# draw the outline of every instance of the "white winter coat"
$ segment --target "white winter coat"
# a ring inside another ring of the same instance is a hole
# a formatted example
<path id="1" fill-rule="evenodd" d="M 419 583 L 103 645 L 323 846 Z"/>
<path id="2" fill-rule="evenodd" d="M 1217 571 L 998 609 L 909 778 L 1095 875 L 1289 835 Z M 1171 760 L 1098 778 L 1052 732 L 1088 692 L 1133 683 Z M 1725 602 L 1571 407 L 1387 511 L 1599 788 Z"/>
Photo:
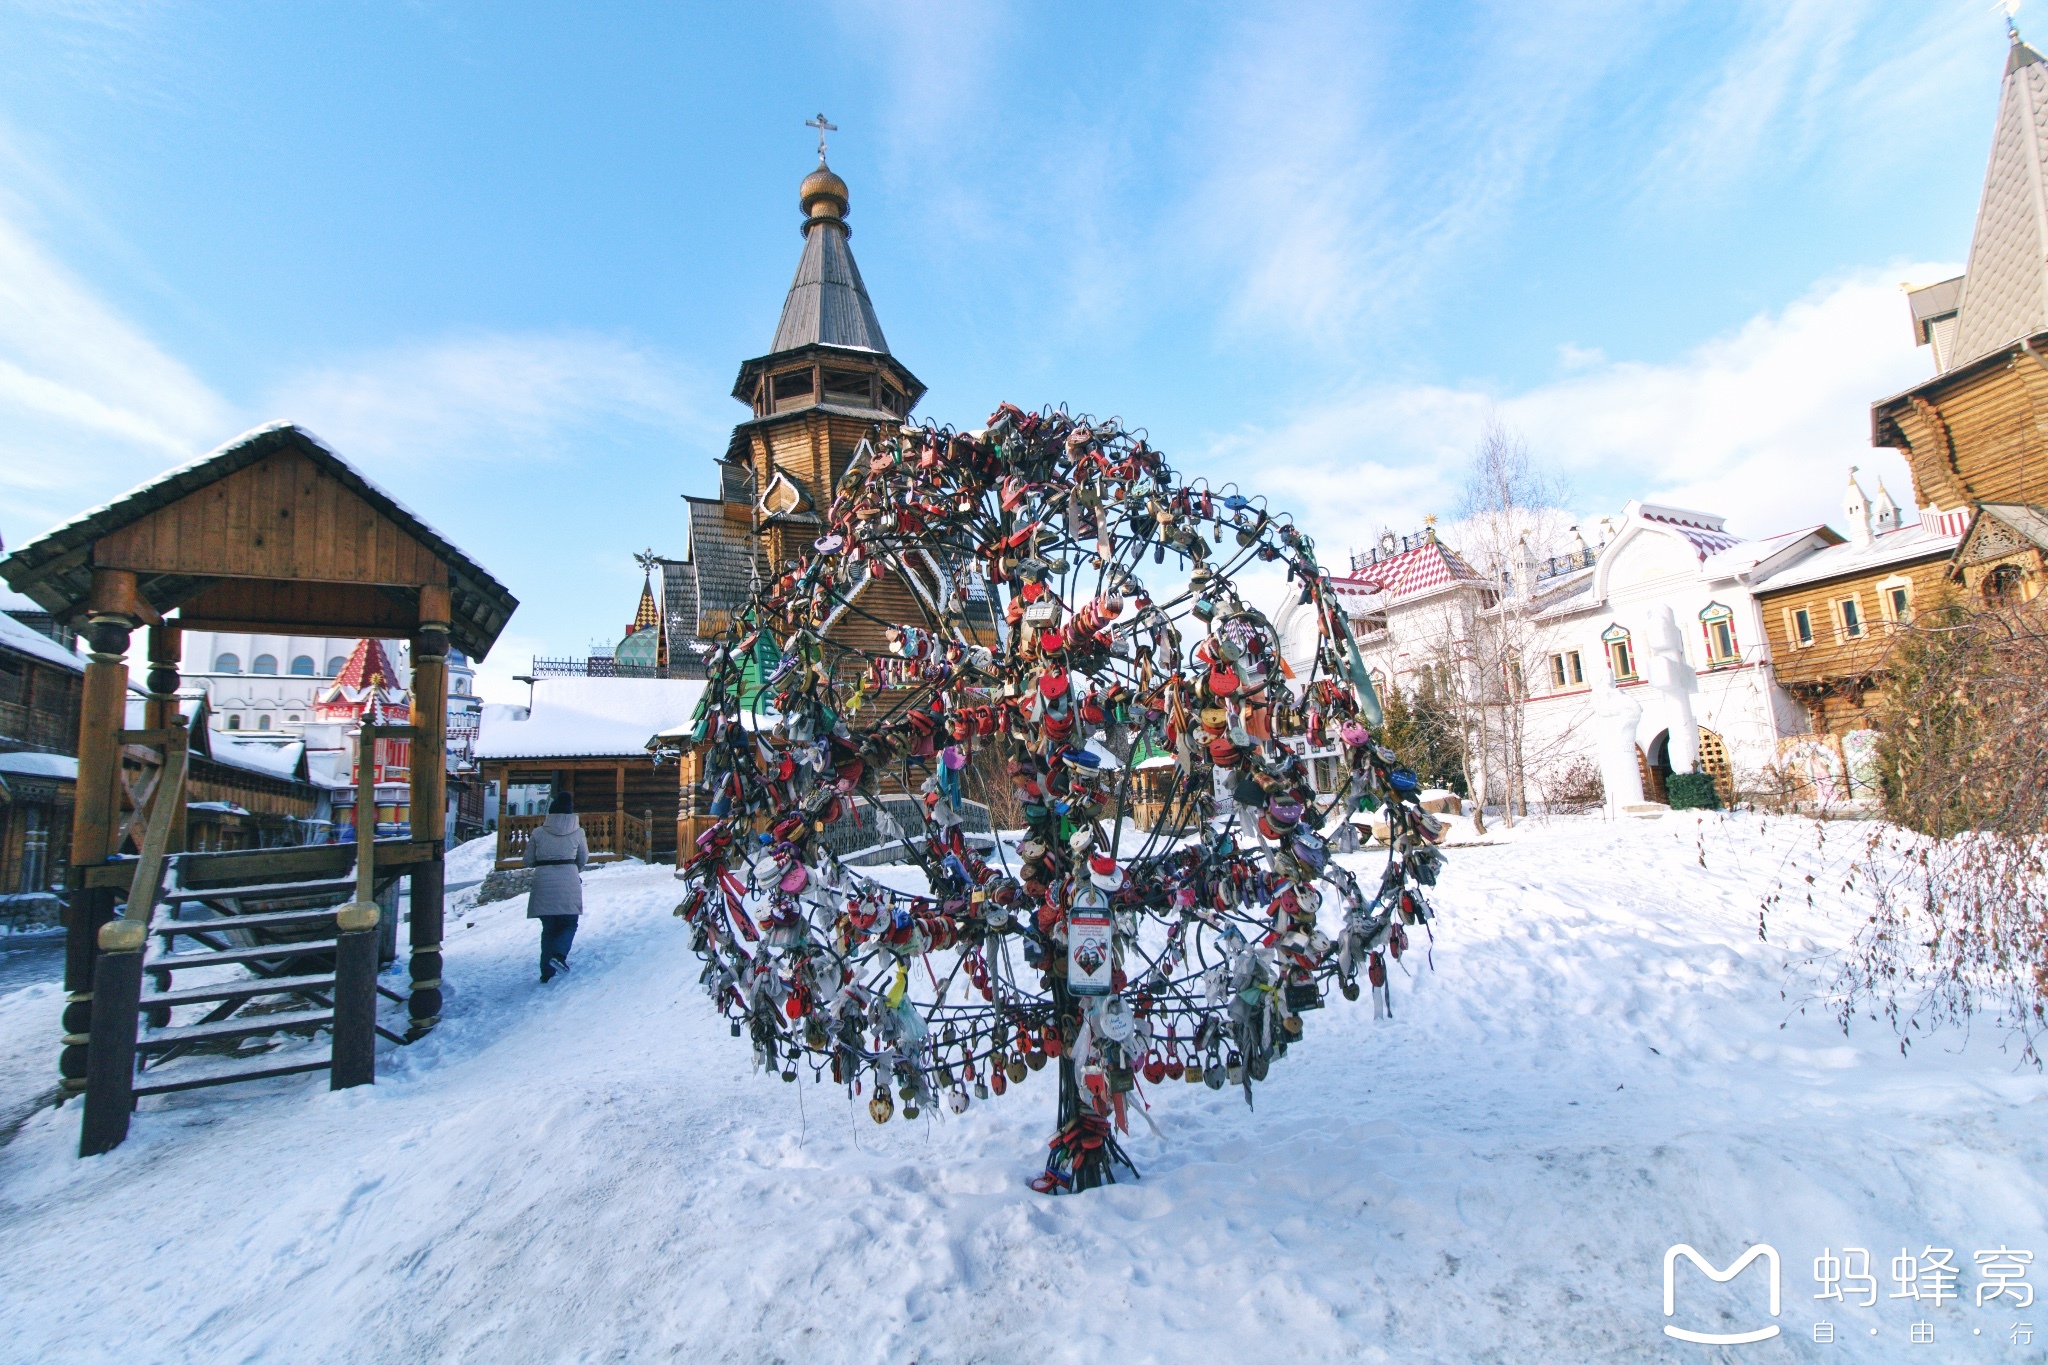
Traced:
<path id="1" fill-rule="evenodd" d="M 523 858 L 524 865 L 535 869 L 526 915 L 531 918 L 553 915 L 580 915 L 582 909 L 581 876 L 589 857 L 586 837 L 575 814 L 549 814 L 542 825 L 533 831 L 526 843 Z"/>

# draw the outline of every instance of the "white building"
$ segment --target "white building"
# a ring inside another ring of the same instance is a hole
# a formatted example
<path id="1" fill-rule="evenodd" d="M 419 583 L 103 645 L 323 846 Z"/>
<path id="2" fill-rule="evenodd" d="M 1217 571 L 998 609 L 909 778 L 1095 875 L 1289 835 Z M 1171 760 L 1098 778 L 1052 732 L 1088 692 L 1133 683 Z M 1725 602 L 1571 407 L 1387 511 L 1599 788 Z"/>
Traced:
<path id="1" fill-rule="evenodd" d="M 1806 713 L 1776 683 L 1754 590 L 1765 578 L 1843 539 L 1822 525 L 1751 542 L 1729 534 L 1720 515 L 1631 500 L 1605 544 L 1592 548 L 1564 571 L 1536 579 L 1524 601 L 1532 611 L 1524 671 L 1524 753 L 1534 801 L 1568 781 L 1574 766 L 1597 764 L 1591 721 L 1595 678 L 1604 677 L 1642 706 L 1637 742 L 1653 798 L 1670 770 L 1670 702 L 1647 683 L 1651 618 L 1659 608 L 1670 608 L 1685 642 L 1685 660 L 1699 677 L 1691 708 L 1699 728 L 1701 767 L 1719 779 L 1725 799 L 1776 760 L 1778 738 L 1807 729 Z"/>
<path id="2" fill-rule="evenodd" d="M 1599 770 L 1593 713 L 1595 684 L 1609 682 L 1641 705 L 1637 742 L 1647 792 L 1658 798 L 1671 767 L 1672 703 L 1648 684 L 1648 638 L 1658 609 L 1671 610 L 1699 685 L 1690 705 L 1699 731 L 1701 768 L 1714 774 L 1725 796 L 1747 788 L 1778 758 L 1780 739 L 1808 732 L 1809 715 L 1776 681 L 1756 594 L 1766 583 L 1783 584 L 1856 548 L 1824 525 L 1752 541 L 1732 535 L 1718 514 L 1635 501 L 1617 518 L 1601 518 L 1596 544 L 1576 538 L 1555 557 L 1539 557 L 1527 549 L 1506 569 L 1477 569 L 1429 530 L 1413 537 L 1386 536 L 1374 551 L 1354 556 L 1352 575 L 1332 580 L 1376 686 L 1413 696 L 1428 681 L 1462 701 L 1467 720 L 1484 713 L 1489 727 L 1503 727 L 1508 708 L 1516 718 L 1526 798 L 1538 804 L 1586 781 Z M 1845 510 L 1903 543 L 1917 536 L 1882 492 L 1874 510 L 1852 482 Z M 1304 615 L 1283 607 L 1278 616 L 1297 670 L 1314 633 Z M 1498 679 L 1477 663 L 1489 633 L 1507 659 Z M 1498 774 L 1489 801 L 1500 800 Z"/>
<path id="3" fill-rule="evenodd" d="M 182 679 L 207 691 L 213 729 L 300 734 L 312 718 L 312 700 L 340 671 L 353 646 L 353 639 L 188 631 L 183 634 Z M 386 640 L 382 643 L 398 677 L 388 680 L 404 690 L 410 687 L 409 648 L 406 641 Z M 473 686 L 473 673 L 464 662 L 464 694 Z M 451 712 L 457 673 L 451 656 Z"/>

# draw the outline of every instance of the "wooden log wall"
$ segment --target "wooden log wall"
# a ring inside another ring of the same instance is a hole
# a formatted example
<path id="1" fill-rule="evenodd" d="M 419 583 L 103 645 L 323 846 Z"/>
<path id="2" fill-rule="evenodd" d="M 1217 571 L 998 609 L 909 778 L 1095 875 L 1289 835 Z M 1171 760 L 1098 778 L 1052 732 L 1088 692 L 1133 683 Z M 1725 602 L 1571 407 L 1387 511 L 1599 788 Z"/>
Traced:
<path id="1" fill-rule="evenodd" d="M 0 650 L 0 740 L 12 741 L 9 746 L 73 755 L 77 752 L 83 674 L 9 650 Z"/>
<path id="2" fill-rule="evenodd" d="M 1917 504 L 1946 510 L 1966 507 L 1977 501 L 2048 503 L 2048 441 L 2041 424 L 2048 415 L 2048 365 L 2018 352 L 2004 362 L 1969 368 L 1876 407 L 1874 442 L 1902 447 L 1912 468 Z"/>
<path id="3" fill-rule="evenodd" d="M 1877 584 L 1901 577 L 1909 581 L 1914 611 L 1923 611 L 1943 600 L 1948 592 L 1946 553 L 1912 563 L 1892 565 L 1852 576 L 1760 593 L 1759 602 L 1777 680 L 1788 687 L 1864 676 L 1882 668 L 1899 635 L 1886 617 Z M 1865 629 L 1861 638 L 1848 636 L 1841 628 L 1840 601 L 1854 600 Z M 1805 608 L 1813 625 L 1813 644 L 1797 644 L 1793 613 Z"/>

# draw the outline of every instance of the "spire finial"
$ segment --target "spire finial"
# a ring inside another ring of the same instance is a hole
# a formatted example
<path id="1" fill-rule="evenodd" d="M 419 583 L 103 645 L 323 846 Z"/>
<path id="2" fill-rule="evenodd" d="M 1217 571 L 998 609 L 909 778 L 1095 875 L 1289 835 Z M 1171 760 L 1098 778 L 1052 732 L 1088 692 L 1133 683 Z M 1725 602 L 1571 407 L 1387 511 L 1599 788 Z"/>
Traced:
<path id="1" fill-rule="evenodd" d="M 827 152 L 826 133 L 832 131 L 838 131 L 837 126 L 829 122 L 821 111 L 814 119 L 804 121 L 806 126 L 818 129 L 819 140 L 818 145 L 819 163 L 822 168 L 827 164 L 826 159 Z"/>

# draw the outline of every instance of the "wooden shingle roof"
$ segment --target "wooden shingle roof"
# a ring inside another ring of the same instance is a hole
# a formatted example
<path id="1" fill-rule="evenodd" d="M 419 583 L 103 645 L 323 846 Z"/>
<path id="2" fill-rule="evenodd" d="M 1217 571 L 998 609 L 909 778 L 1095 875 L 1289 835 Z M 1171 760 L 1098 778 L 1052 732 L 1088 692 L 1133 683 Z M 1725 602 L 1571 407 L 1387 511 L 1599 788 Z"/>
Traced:
<path id="1" fill-rule="evenodd" d="M 142 599 L 157 613 L 168 612 L 218 585 L 249 581 L 370 584 L 390 600 L 396 613 L 416 612 L 420 586 L 445 582 L 452 600 L 450 643 L 474 659 L 483 660 L 517 607 L 517 600 L 498 580 L 388 493 L 367 479 L 309 431 L 279 422 L 258 428 L 187 464 L 174 468 L 102 506 L 88 510 L 16 549 L 0 563 L 0 577 L 46 609 L 73 623 L 84 617 L 95 566 L 107 567 L 117 554 L 128 557 L 116 567 L 135 568 Z M 159 516 L 181 505 L 197 507 L 204 493 L 267 461 L 277 467 L 297 461 L 331 482 L 320 506 L 360 514 L 366 504 L 369 519 L 328 551 L 327 558 L 347 564 L 345 574 L 329 568 L 279 572 L 308 518 L 265 545 L 265 531 L 225 517 L 217 528 L 195 511 L 189 523 Z"/>

